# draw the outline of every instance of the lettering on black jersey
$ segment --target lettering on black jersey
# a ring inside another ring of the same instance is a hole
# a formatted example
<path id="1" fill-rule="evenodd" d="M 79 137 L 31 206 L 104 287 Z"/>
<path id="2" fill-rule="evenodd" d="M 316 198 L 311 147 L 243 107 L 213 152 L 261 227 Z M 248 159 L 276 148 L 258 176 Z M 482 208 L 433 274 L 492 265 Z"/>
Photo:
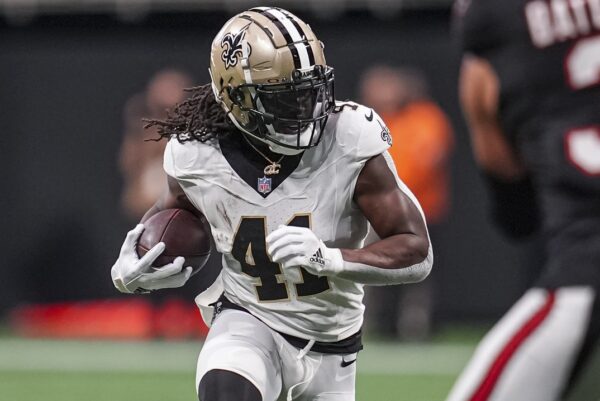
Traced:
<path id="1" fill-rule="evenodd" d="M 533 44 L 539 48 L 543 48 L 572 39 L 588 35 L 595 30 L 600 30 L 600 0 L 580 0 L 576 1 L 560 0 L 552 0 L 551 2 L 543 0 L 537 0 L 528 3 L 525 7 L 525 14 L 530 35 Z"/>

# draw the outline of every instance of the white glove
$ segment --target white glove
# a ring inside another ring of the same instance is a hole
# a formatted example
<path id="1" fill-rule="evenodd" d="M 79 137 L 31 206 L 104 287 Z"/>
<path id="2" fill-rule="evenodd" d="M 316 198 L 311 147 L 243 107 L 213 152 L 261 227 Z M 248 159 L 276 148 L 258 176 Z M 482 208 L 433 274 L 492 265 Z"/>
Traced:
<path id="1" fill-rule="evenodd" d="M 289 226 L 281 226 L 266 237 L 267 246 L 267 251 L 274 262 L 279 263 L 285 268 L 296 266 L 302 267 L 310 273 L 319 276 L 332 276 L 337 274 L 343 270 L 344 262 L 340 249 L 334 248 L 329 248 L 308 228 Z"/>
<path id="2" fill-rule="evenodd" d="M 136 252 L 136 245 L 144 229 L 143 224 L 138 224 L 133 230 L 129 231 L 122 246 L 119 257 L 111 269 L 111 274 L 114 285 L 120 292 L 127 293 L 147 293 L 152 290 L 164 288 L 177 288 L 183 286 L 189 278 L 192 272 L 192 267 L 187 267 L 182 270 L 185 259 L 182 257 L 177 257 L 173 262 L 159 268 L 152 267 L 152 264 L 165 249 L 165 245 L 162 241 L 156 245 L 151 249 L 140 259 Z"/>

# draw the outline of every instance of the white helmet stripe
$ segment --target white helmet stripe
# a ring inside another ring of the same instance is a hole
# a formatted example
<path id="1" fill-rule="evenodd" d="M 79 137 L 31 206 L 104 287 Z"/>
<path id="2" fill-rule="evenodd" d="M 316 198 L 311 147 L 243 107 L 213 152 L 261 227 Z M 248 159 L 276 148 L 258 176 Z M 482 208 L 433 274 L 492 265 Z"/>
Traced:
<path id="1" fill-rule="evenodd" d="M 248 65 L 249 51 L 250 46 L 247 41 L 248 40 L 244 40 L 242 44 L 242 49 L 243 61 L 241 66 L 244 74 L 244 78 L 246 83 L 249 84 L 253 83 L 249 63 Z"/>
<path id="2" fill-rule="evenodd" d="M 291 38 L 294 43 L 293 46 L 297 49 L 299 56 L 301 64 L 300 68 L 303 69 L 311 68 L 310 60 L 306 46 L 302 43 L 303 39 L 301 34 L 287 16 L 277 9 L 271 8 L 265 11 L 277 19 L 285 28 L 288 32 Z"/>

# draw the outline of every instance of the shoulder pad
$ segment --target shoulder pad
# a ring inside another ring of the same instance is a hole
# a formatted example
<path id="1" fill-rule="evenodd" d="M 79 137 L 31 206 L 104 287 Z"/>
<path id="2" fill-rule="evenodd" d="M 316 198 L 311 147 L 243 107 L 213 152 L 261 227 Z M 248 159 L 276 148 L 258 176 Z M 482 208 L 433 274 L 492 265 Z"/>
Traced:
<path id="1" fill-rule="evenodd" d="M 358 159 L 368 159 L 383 153 L 392 146 L 392 137 L 388 128 L 381 117 L 372 109 L 361 106 L 365 116 L 362 130 L 357 142 L 357 155 Z"/>
<path id="2" fill-rule="evenodd" d="M 359 104 L 352 102 L 338 102 L 336 106 L 336 127 L 338 144 L 345 149 L 347 154 L 351 154 L 354 159 L 365 161 L 374 156 L 381 154 L 391 146 L 392 140 L 391 136 L 387 127 L 381 118 L 374 110 Z"/>
<path id="3" fill-rule="evenodd" d="M 201 153 L 204 146 L 197 141 L 193 141 L 181 143 L 176 139 L 174 138 L 169 140 L 164 153 L 163 168 L 168 175 L 175 178 L 182 178 L 192 173 L 197 173 L 201 170 L 204 163 L 201 162 L 202 157 Z"/>

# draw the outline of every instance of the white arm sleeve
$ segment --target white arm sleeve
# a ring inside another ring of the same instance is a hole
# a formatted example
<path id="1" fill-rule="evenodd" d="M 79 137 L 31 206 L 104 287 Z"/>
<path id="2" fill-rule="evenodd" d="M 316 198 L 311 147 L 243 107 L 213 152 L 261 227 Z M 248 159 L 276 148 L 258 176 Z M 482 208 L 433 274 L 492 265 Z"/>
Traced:
<path id="1" fill-rule="evenodd" d="M 432 268 L 433 262 L 433 252 L 430 244 L 427 256 L 421 263 L 406 267 L 397 269 L 385 269 L 373 266 L 352 262 L 344 262 L 342 271 L 338 273 L 337 277 L 362 284 L 382 286 L 383 285 L 390 285 L 414 283 L 424 280 L 429 274 Z"/>

